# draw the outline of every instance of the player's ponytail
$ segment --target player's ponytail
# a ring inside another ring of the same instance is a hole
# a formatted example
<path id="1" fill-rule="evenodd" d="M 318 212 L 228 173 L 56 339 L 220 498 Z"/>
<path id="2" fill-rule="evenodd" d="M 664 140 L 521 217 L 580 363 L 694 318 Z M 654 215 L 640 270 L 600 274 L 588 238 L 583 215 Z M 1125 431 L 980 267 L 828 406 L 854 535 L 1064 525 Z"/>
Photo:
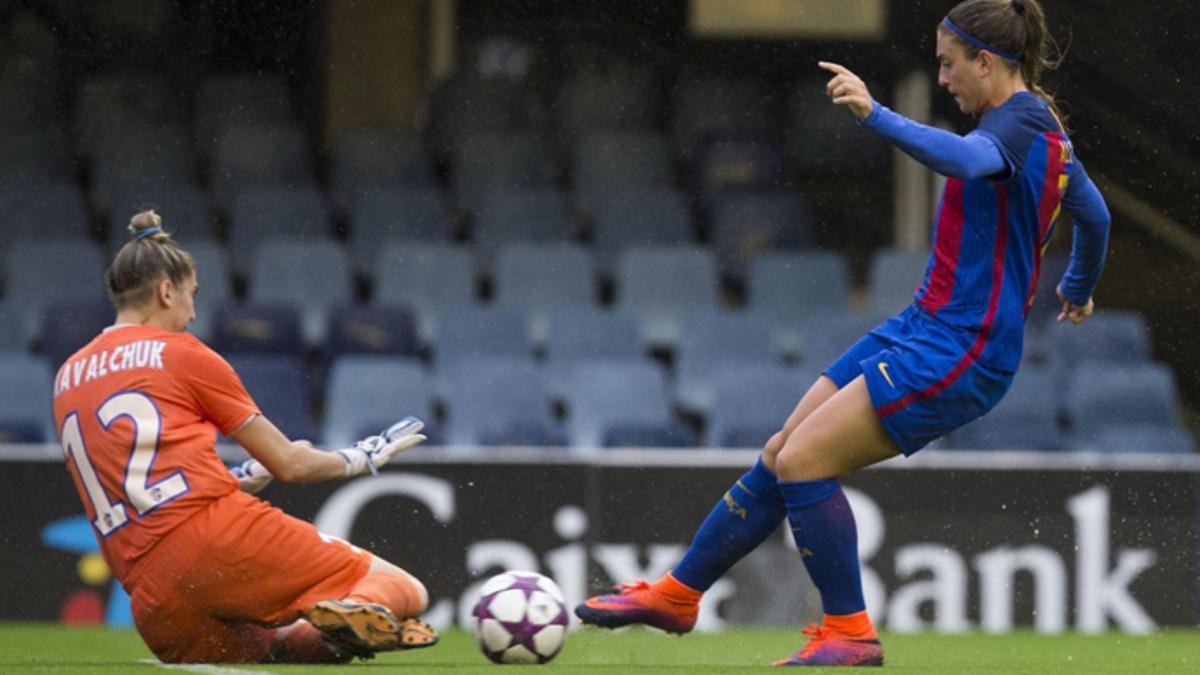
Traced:
<path id="1" fill-rule="evenodd" d="M 1053 97 L 1041 84 L 1040 77 L 1045 70 L 1057 69 L 1065 57 L 1066 49 L 1060 49 L 1048 30 L 1044 12 L 1039 0 L 965 0 L 953 8 L 947 15 L 943 28 L 953 30 L 969 58 L 975 58 L 983 47 L 1000 56 L 1000 62 L 1015 70 L 1019 69 L 1026 86 L 1033 93 L 1046 101 L 1060 122 L 1065 125 L 1066 120 Z"/>
<path id="2" fill-rule="evenodd" d="M 165 278 L 177 285 L 196 271 L 193 257 L 175 242 L 162 226 L 162 217 L 153 210 L 145 210 L 133 216 L 128 227 L 132 239 L 124 245 L 116 255 L 106 274 L 106 289 L 110 298 L 118 309 L 143 305 L 150 300 L 158 283 Z"/>

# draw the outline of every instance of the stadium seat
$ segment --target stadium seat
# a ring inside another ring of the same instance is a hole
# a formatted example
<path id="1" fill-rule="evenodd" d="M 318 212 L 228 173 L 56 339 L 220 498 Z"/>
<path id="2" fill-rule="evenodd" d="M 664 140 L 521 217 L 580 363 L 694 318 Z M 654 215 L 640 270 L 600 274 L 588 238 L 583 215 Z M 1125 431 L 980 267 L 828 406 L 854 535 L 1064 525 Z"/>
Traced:
<path id="1" fill-rule="evenodd" d="M 518 446 L 541 447 L 564 447 L 568 445 L 568 439 L 564 430 L 552 421 L 540 421 L 510 420 L 479 433 L 477 442 L 484 446 Z"/>
<path id="2" fill-rule="evenodd" d="M 758 255 L 774 249 L 791 249 L 809 247 L 815 244 L 815 223 L 805 200 L 798 194 L 786 192 L 750 192 L 727 195 L 719 195 L 712 198 L 710 219 L 711 229 L 710 237 L 724 275 L 740 280 Z"/>
<path id="3" fill-rule="evenodd" d="M 700 313 L 686 317 L 683 322 L 678 345 L 675 351 L 675 401 L 681 409 L 691 412 L 705 414 L 709 413 L 715 403 L 716 373 L 731 365 L 774 363 L 768 327 L 764 319 L 751 314 L 714 311 Z"/>
<path id="4" fill-rule="evenodd" d="M 679 80 L 673 92 L 672 111 L 670 125 L 671 139 L 677 158 L 690 159 L 701 144 L 714 138 L 761 137 L 770 131 L 770 95 L 763 83 L 757 81 L 690 75 L 685 73 Z"/>
<path id="5" fill-rule="evenodd" d="M 93 297 L 59 300 L 46 307 L 42 318 L 41 339 L 38 351 L 46 357 L 51 368 L 56 369 L 73 354 L 114 323 L 116 312 L 110 301 L 97 295 Z"/>
<path id="6" fill-rule="evenodd" d="M 451 372 L 460 361 L 476 357 L 495 357 L 532 358 L 532 352 L 527 321 L 523 312 L 511 308 L 491 306 L 461 305 L 446 309 L 441 318 L 434 356 L 440 383 L 442 374 Z"/>
<path id="7" fill-rule="evenodd" d="M 474 252 L 483 269 L 490 269 L 498 249 L 504 245 L 520 243 L 565 243 L 572 232 L 566 194 L 554 188 L 516 188 L 495 190 L 481 195 L 473 212 L 472 237 Z"/>
<path id="8" fill-rule="evenodd" d="M 471 211 L 480 206 L 481 199 L 491 191 L 539 187 L 553 187 L 557 171 L 550 150 L 542 140 L 528 133 L 485 133 L 466 137 L 456 150 L 451 168 L 451 185 L 456 205 L 462 210 Z"/>
<path id="9" fill-rule="evenodd" d="M 292 440 L 317 440 L 317 430 L 310 411 L 310 400 L 311 383 L 303 362 L 299 357 L 276 354 L 231 354 L 227 358 L 264 416 Z"/>
<path id="10" fill-rule="evenodd" d="M 913 294 L 921 285 L 929 257 L 929 251 L 913 251 L 897 249 L 880 249 L 872 256 L 868 286 L 870 310 L 890 315 L 898 313 L 913 302 Z"/>
<path id="11" fill-rule="evenodd" d="M 89 239 L 89 215 L 83 192 L 74 183 L 51 182 L 35 184 L 2 183 L 0 190 L 0 231 L 4 231 L 6 242 L 51 238 L 75 239 L 81 242 Z"/>
<path id="12" fill-rule="evenodd" d="M 765 252 L 750 263 L 747 290 L 747 310 L 762 316 L 768 321 L 775 352 L 782 355 L 794 355 L 800 353 L 802 346 L 803 324 L 809 317 L 819 312 L 832 310 L 845 311 L 849 308 L 850 275 L 847 261 L 841 254 L 825 251 L 800 251 L 796 252 Z"/>
<path id="13" fill-rule="evenodd" d="M 665 139 L 660 134 L 647 130 L 618 132 L 608 131 L 590 133 L 579 140 L 572 153 L 571 174 L 574 188 L 573 205 L 582 213 L 592 213 L 597 197 L 607 193 L 656 188 L 670 188 L 675 181 L 670 149 Z"/>
<path id="14" fill-rule="evenodd" d="M 801 358 L 805 366 L 817 371 L 825 369 L 861 338 L 888 318 L 885 314 L 861 313 L 846 309 L 816 312 L 803 321 Z"/>
<path id="15" fill-rule="evenodd" d="M 1076 367 L 1069 377 L 1065 405 L 1072 436 L 1079 443 L 1091 443 L 1109 426 L 1139 424 L 1173 426 L 1179 423 L 1179 400 L 1173 373 L 1165 366 L 1156 363 L 1118 364 L 1099 362 L 1085 362 Z"/>
<path id="16" fill-rule="evenodd" d="M 1185 428 L 1175 425 L 1136 425 L 1119 425 L 1106 428 L 1096 438 L 1095 446 L 1098 451 L 1109 453 L 1172 453 L 1190 455 L 1196 451 L 1196 442 L 1194 436 Z"/>
<path id="17" fill-rule="evenodd" d="M 617 423 L 607 427 L 603 436 L 602 445 L 607 448 L 618 447 L 651 448 L 685 448 L 694 446 L 694 433 L 685 424 L 675 421 L 664 423 L 639 424 L 635 423 L 625 424 Z"/>
<path id="18" fill-rule="evenodd" d="M 272 188 L 247 190 L 234 200 L 230 218 L 227 244 L 233 271 L 239 274 L 247 273 L 246 266 L 254 255 L 254 250 L 258 243 L 272 238 L 309 239 L 325 239 L 332 235 L 330 210 L 324 197 L 313 187 L 299 188 Z"/>
<path id="19" fill-rule="evenodd" d="M 558 308 L 585 307 L 595 304 L 595 271 L 590 255 L 583 247 L 573 244 L 512 244 L 500 249 L 495 270 L 493 291 L 496 305 L 517 308 L 527 314 L 533 343 L 541 344 L 547 339 L 550 317 Z"/>
<path id="20" fill-rule="evenodd" d="M 679 341 L 681 323 L 684 317 L 693 313 L 715 309 L 717 305 L 718 283 L 714 256 L 709 250 L 696 247 L 662 247 L 638 247 L 627 250 L 620 257 L 616 278 L 617 307 L 637 315 L 644 341 L 653 346 L 671 346 Z"/>
<path id="21" fill-rule="evenodd" d="M 555 399 L 563 399 L 567 393 L 571 369 L 577 364 L 589 360 L 612 358 L 635 359 L 643 355 L 636 318 L 629 314 L 592 305 L 556 309 L 550 312 L 545 343 L 545 370 L 548 388 Z"/>
<path id="22" fill-rule="evenodd" d="M 0 354 L 7 353 L 26 353 L 30 347 L 30 341 L 26 324 L 25 312 L 21 308 L 16 301 L 8 300 L 0 300 Z"/>
<path id="23" fill-rule="evenodd" d="M 782 189 L 785 179 L 782 154 L 774 143 L 761 139 L 741 139 L 719 138 L 700 146 L 692 163 L 692 183 L 696 190 L 706 202 L 723 192 L 770 191 Z"/>
<path id="24" fill-rule="evenodd" d="M 434 187 L 410 187 L 406 188 L 377 188 L 358 193 L 353 199 L 349 214 L 350 248 L 357 271 L 365 273 L 372 272 L 380 246 L 389 240 L 430 243 L 449 243 L 454 229 L 455 216 L 441 191 Z"/>
<path id="25" fill-rule="evenodd" d="M 375 429 L 374 434 L 406 415 L 415 415 L 431 426 L 433 419 L 433 397 L 431 380 L 421 363 L 417 359 L 370 354 L 350 354 L 341 356 L 333 362 L 325 386 L 325 421 L 322 435 L 327 446 L 333 448 L 348 446 L 365 435 L 364 430 Z"/>
<path id="26" fill-rule="evenodd" d="M 331 159 L 330 176 L 331 195 L 337 209 L 343 212 L 352 204 L 355 195 L 365 190 L 385 188 L 430 186 L 434 183 L 433 164 L 423 139 L 414 132 L 395 129 L 378 129 L 361 128 L 344 131 L 335 143 Z"/>
<path id="27" fill-rule="evenodd" d="M 325 359 L 334 360 L 343 355 L 360 354 L 366 355 L 417 356 L 419 349 L 415 316 L 408 309 L 398 306 L 349 305 L 336 308 L 330 313 L 328 335 L 324 348 Z"/>
<path id="28" fill-rule="evenodd" d="M 18 299 L 25 310 L 26 334 L 31 340 L 39 336 L 41 311 L 52 302 L 77 298 L 82 294 L 93 294 L 98 297 L 103 293 L 105 267 L 98 247 L 89 240 L 80 237 L 68 239 L 40 238 L 33 240 L 6 243 L 4 249 L 5 297 L 12 301 Z"/>
<path id="29" fill-rule="evenodd" d="M 350 303 L 353 299 L 353 277 L 349 262 L 341 246 L 332 240 L 295 241 L 287 239 L 269 239 L 261 242 L 256 248 L 248 277 L 248 301 L 257 304 L 284 304 L 300 308 L 304 338 L 309 346 L 323 343 L 326 333 L 329 314 L 333 308 Z"/>
<path id="30" fill-rule="evenodd" d="M 619 256 L 627 247 L 652 245 L 677 246 L 691 243 L 696 239 L 691 210 L 682 194 L 676 190 L 664 188 L 597 194 L 591 224 L 593 245 L 596 252 L 599 270 L 605 274 L 613 273 Z"/>
<path id="31" fill-rule="evenodd" d="M 1046 368 L 1026 367 L 1016 374 L 1012 385 L 1004 397 L 989 413 L 953 433 L 952 444 L 955 448 L 984 450 L 997 449 L 1059 450 L 1064 448 L 1065 438 L 1059 424 L 1060 414 L 1060 397 L 1056 382 L 1057 374 Z"/>
<path id="32" fill-rule="evenodd" d="M 707 418 L 705 445 L 712 447 L 750 447 L 761 448 L 771 436 L 780 430 L 809 387 L 816 381 L 817 371 L 810 369 L 799 369 L 774 363 L 731 364 L 714 371 L 714 404 Z"/>
<path id="33" fill-rule="evenodd" d="M 241 304 L 242 305 L 225 304 L 220 307 L 213 321 L 213 347 L 223 354 L 242 353 L 299 356 L 303 350 L 303 343 L 300 314 L 296 309 L 290 306 Z"/>
<path id="34" fill-rule="evenodd" d="M 610 427 L 630 424 L 665 425 L 674 421 L 668 398 L 666 380 L 661 368 L 655 362 L 642 358 L 630 359 L 597 359 L 576 364 L 571 374 L 565 400 L 567 411 L 567 429 L 571 445 L 577 448 L 597 448 L 603 446 L 605 434 Z"/>
<path id="35" fill-rule="evenodd" d="M 18 353 L 0 353 L 0 439 L 9 438 L 13 442 L 52 442 L 56 437 L 51 407 L 54 370 L 44 357 Z"/>
<path id="36" fill-rule="evenodd" d="M 237 126 L 224 130 L 219 137 L 214 153 L 211 170 L 209 174 L 213 200 L 219 209 L 228 209 L 237 196 L 247 190 L 257 188 L 294 188 L 310 186 L 314 183 L 314 172 L 309 148 L 302 128 L 295 125 L 274 126 Z"/>
<path id="37" fill-rule="evenodd" d="M 401 305 L 412 308 L 417 313 L 419 334 L 424 345 L 432 345 L 436 342 L 439 315 L 447 308 L 475 303 L 474 266 L 467 250 L 461 247 L 441 244 L 418 244 L 392 240 L 384 243 L 375 264 L 373 305 Z"/>
<path id="38" fill-rule="evenodd" d="M 858 125 L 851 114 L 840 106 L 831 105 L 823 90 L 828 78 L 815 77 L 800 80 L 787 98 L 786 127 L 787 154 L 792 167 L 802 175 L 815 176 L 876 175 L 886 171 L 890 165 L 892 147 L 882 136 Z"/>
<path id="39" fill-rule="evenodd" d="M 1056 319 L 1046 318 L 1052 325 L 1044 327 L 1042 334 L 1047 342 L 1047 350 L 1053 363 L 1068 367 L 1091 361 L 1124 364 L 1146 363 L 1152 360 L 1150 334 L 1144 318 L 1136 311 L 1105 309 L 1078 326 L 1070 323 L 1057 324 Z"/>
<path id="40" fill-rule="evenodd" d="M 153 208 L 163 219 L 163 225 L 175 240 L 187 248 L 201 242 L 211 242 L 213 238 L 213 216 L 210 202 L 206 194 L 194 185 L 185 183 L 163 183 L 122 189 L 112 196 L 108 211 L 106 240 L 111 251 L 118 251 L 130 238 L 128 227 L 131 218 L 137 213 L 148 208 Z"/>
<path id="41" fill-rule="evenodd" d="M 450 445 L 469 445 L 482 443 L 484 436 L 505 441 L 505 435 L 528 429 L 530 424 L 547 431 L 554 428 L 549 397 L 540 370 L 529 356 L 478 356 L 458 360 L 438 374 L 445 381 L 444 397 L 446 416 L 446 442 Z"/>
<path id="42" fill-rule="evenodd" d="M 201 82 L 196 98 L 194 117 L 197 148 L 203 158 L 207 158 L 224 130 L 234 126 L 253 125 L 275 125 L 291 123 L 292 119 L 290 96 L 287 83 L 282 75 L 271 73 L 229 73 L 209 75 Z"/>

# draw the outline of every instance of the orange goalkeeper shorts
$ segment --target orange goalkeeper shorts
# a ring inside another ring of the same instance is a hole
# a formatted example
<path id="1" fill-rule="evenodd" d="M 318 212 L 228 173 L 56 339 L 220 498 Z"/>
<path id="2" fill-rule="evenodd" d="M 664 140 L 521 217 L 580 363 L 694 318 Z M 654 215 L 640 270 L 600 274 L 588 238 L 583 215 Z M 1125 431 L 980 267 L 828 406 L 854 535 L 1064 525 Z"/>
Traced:
<path id="1" fill-rule="evenodd" d="M 260 661 L 271 647 L 272 627 L 290 624 L 300 618 L 303 611 L 322 599 L 342 599 L 367 572 L 373 556 L 339 539 L 323 535 L 311 524 L 293 517 L 255 497 L 237 491 L 218 500 L 170 532 L 135 566 L 127 580 L 135 623 L 147 646 L 164 662 L 248 663 Z"/>

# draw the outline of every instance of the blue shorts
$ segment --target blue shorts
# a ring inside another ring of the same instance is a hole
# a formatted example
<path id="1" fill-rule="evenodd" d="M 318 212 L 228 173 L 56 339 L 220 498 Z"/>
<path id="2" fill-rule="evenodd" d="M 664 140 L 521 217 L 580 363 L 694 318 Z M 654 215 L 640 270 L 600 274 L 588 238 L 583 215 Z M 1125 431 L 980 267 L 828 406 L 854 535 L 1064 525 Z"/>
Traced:
<path id="1" fill-rule="evenodd" d="M 1014 373 L 995 369 L 978 363 L 976 359 L 984 346 L 978 334 L 951 327 L 933 318 L 915 302 L 902 313 L 886 321 L 858 341 L 823 372 L 841 388 L 863 374 L 875 410 L 886 431 L 905 455 L 910 455 L 934 440 L 982 416 L 1000 401 L 1012 383 Z"/>

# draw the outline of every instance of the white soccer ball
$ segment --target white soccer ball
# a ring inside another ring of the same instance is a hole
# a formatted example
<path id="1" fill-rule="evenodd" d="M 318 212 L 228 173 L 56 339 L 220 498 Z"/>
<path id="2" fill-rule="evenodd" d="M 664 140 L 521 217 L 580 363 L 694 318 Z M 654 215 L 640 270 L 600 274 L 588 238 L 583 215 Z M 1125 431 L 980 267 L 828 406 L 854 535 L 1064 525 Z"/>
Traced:
<path id="1" fill-rule="evenodd" d="M 538 664 L 548 662 L 558 654 L 566 640 L 569 616 L 562 591 L 553 580 L 536 572 L 520 571 L 508 571 L 488 579 L 480 588 L 479 597 L 473 611 L 475 637 L 481 651 L 494 662 L 505 664 Z"/>

